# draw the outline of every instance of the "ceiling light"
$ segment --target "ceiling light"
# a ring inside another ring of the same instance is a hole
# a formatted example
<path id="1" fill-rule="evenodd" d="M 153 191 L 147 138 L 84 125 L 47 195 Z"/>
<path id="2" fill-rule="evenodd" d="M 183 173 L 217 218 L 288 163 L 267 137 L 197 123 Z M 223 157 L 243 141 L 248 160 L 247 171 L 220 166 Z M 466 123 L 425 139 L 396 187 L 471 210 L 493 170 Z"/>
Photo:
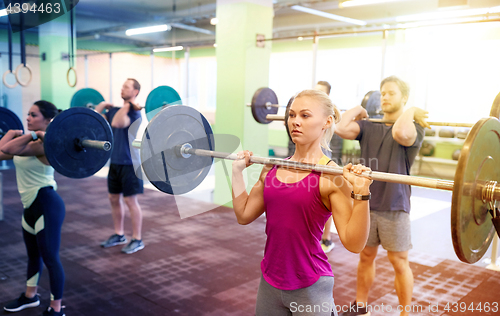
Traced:
<path id="1" fill-rule="evenodd" d="M 202 28 L 197 27 L 180 23 L 171 23 L 172 28 L 173 27 L 187 30 L 200 33 L 211 35 L 215 35 L 215 32 Z"/>
<path id="2" fill-rule="evenodd" d="M 152 26 L 147 27 L 130 29 L 126 31 L 126 35 L 128 36 L 141 34 L 157 32 L 170 31 L 172 26 L 165 24 L 162 25 Z"/>
<path id="3" fill-rule="evenodd" d="M 347 0 L 343 1 L 339 1 L 339 6 L 340 8 L 357 6 L 368 5 L 384 3 L 390 2 L 407 1 L 405 0 Z"/>
<path id="4" fill-rule="evenodd" d="M 174 51 L 178 51 L 183 50 L 183 46 L 172 46 L 174 47 L 169 47 L 155 48 L 154 47 L 153 52 L 163 52 Z"/>
<path id="5" fill-rule="evenodd" d="M 210 22 L 211 25 L 216 25 L 218 22 L 218 18 L 215 17 L 211 19 Z"/>
<path id="6" fill-rule="evenodd" d="M 301 6 L 295 5 L 290 8 L 292 9 L 303 12 L 323 17 L 335 20 L 354 24 L 363 26 L 367 24 L 367 22 L 336 15 L 321 11 Z"/>
<path id="7" fill-rule="evenodd" d="M 432 12 L 420 14 L 410 15 L 397 17 L 396 20 L 398 22 L 421 21 L 426 20 L 432 20 L 453 18 L 466 17 L 471 16 L 491 14 L 496 13 L 500 13 L 500 6 L 497 7 L 487 8 L 472 9 L 468 10 L 456 10 L 446 11 Z"/>

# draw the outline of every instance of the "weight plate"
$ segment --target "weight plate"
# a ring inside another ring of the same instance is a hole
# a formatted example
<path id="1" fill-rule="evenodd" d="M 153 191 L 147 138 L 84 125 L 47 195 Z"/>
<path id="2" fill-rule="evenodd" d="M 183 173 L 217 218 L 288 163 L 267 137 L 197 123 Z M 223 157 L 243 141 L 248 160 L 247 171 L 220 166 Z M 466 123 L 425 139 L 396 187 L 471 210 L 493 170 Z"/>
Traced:
<path id="1" fill-rule="evenodd" d="M 364 97 L 361 103 L 361 106 L 366 109 L 367 112 L 370 118 L 381 118 L 383 117 L 383 113 L 381 107 L 380 101 L 381 95 L 379 91 L 377 90 L 373 90 L 375 91 L 369 91 Z"/>
<path id="2" fill-rule="evenodd" d="M 71 108 L 76 107 L 84 107 L 93 109 L 100 103 L 104 100 L 103 96 L 96 90 L 91 88 L 85 88 L 81 89 L 74 94 L 71 100 Z"/>
<path id="3" fill-rule="evenodd" d="M 3 107 L 0 107 L 0 138 L 9 130 L 11 129 L 16 130 L 22 130 L 24 131 L 23 125 L 21 121 L 15 113 L 8 109 Z"/>
<path id="4" fill-rule="evenodd" d="M 62 175 L 72 178 L 83 178 L 88 177 L 94 174 L 104 166 L 110 157 L 111 151 L 106 151 L 93 148 L 85 148 L 85 150 L 80 150 L 76 143 L 80 140 L 86 139 L 113 142 L 113 137 L 111 128 L 107 121 L 99 114 L 90 109 L 82 107 L 75 107 L 64 111 L 55 117 L 47 128 L 44 140 L 45 155 L 53 168 Z"/>
<path id="5" fill-rule="evenodd" d="M 194 148 L 199 149 L 214 150 L 214 141 L 212 129 L 204 116 L 196 110 L 190 107 L 181 105 L 167 106 L 151 120 L 143 135 L 141 146 L 141 159 L 144 172 L 151 183 L 161 191 L 170 194 L 179 195 L 189 192 L 198 186 L 206 177 L 213 163 L 213 157 L 209 157 L 193 155 L 187 158 L 181 157 L 179 146 L 188 143 Z"/>
<path id="6" fill-rule="evenodd" d="M 496 97 L 494 101 L 490 112 L 490 116 L 497 118 L 500 118 L 500 92 Z"/>
<path id="7" fill-rule="evenodd" d="M 500 181 L 500 135 L 500 122 L 495 118 L 490 118 L 482 119 L 476 123 L 469 133 L 461 151 L 454 180 L 451 215 L 451 227 L 453 244 L 456 254 L 461 261 L 468 263 L 474 263 L 481 259 L 488 248 L 495 234 L 488 208 L 488 203 L 483 202 L 479 193 L 483 185 L 489 181 Z"/>
<path id="8" fill-rule="evenodd" d="M 147 98 L 145 108 L 148 121 L 151 121 L 155 115 L 159 112 L 165 107 L 172 105 L 178 105 L 182 104 L 182 100 L 176 90 L 168 86 L 160 86 L 151 91 Z"/>
<path id="9" fill-rule="evenodd" d="M 435 148 L 434 144 L 425 140 L 424 140 L 419 151 L 422 156 L 433 156 L 435 151 Z"/>
<path id="10" fill-rule="evenodd" d="M 260 88 L 254 93 L 251 104 L 252 115 L 257 122 L 264 124 L 268 124 L 272 122 L 272 121 L 266 119 L 268 114 L 278 114 L 278 107 L 269 107 L 265 104 L 273 104 L 278 105 L 278 99 L 275 93 L 272 89 L 268 88 Z"/>

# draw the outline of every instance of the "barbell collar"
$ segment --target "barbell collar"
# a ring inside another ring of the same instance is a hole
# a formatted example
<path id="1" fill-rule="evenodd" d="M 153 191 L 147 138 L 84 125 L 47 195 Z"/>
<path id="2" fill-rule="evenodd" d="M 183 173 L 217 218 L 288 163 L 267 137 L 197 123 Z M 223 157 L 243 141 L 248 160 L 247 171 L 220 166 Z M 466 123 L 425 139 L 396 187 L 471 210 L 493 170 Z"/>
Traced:
<path id="1" fill-rule="evenodd" d="M 141 149 L 141 142 L 143 142 L 139 139 L 134 139 L 132 142 L 132 147 L 137 149 Z"/>
<path id="2" fill-rule="evenodd" d="M 101 141 L 95 140 L 85 139 L 81 141 L 81 143 L 83 148 L 92 148 L 107 151 L 111 150 L 112 145 L 111 144 L 109 141 Z"/>
<path id="3" fill-rule="evenodd" d="M 285 120 L 285 116 L 281 115 L 273 114 L 268 114 L 266 117 L 267 120 L 274 121 L 283 121 Z"/>

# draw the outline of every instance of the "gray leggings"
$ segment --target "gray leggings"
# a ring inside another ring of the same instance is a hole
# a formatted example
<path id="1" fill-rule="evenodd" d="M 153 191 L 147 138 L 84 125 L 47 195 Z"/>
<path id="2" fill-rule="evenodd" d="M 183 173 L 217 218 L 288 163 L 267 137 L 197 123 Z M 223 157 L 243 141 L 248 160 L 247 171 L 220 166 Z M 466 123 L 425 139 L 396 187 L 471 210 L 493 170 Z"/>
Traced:
<path id="1" fill-rule="evenodd" d="M 292 315 L 297 316 L 331 316 L 333 311 L 333 315 L 337 316 L 333 298 L 333 292 L 334 278 L 330 276 L 321 276 L 317 282 L 308 287 L 296 290 L 281 290 L 272 286 L 261 277 L 257 296 L 256 311 L 256 316 L 288 316 Z"/>

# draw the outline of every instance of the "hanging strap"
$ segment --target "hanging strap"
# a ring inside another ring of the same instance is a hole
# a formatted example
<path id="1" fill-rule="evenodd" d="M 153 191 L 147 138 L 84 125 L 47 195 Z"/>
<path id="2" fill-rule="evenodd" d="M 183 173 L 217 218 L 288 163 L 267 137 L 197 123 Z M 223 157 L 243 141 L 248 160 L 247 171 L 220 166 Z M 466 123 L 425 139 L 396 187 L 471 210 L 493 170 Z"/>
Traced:
<path id="1" fill-rule="evenodd" d="M 20 19 L 20 46 L 21 58 L 21 62 L 26 68 L 26 54 L 25 45 L 24 26 L 24 14 L 21 14 Z"/>
<path id="2" fill-rule="evenodd" d="M 11 73 L 13 70 L 13 55 L 12 48 L 13 50 L 12 43 L 12 27 L 9 20 L 8 27 L 8 42 L 9 60 L 9 69 Z"/>
<path id="3" fill-rule="evenodd" d="M 74 10 L 70 10 L 70 39 L 69 44 L 70 46 L 68 51 L 69 57 L 68 55 L 70 69 L 74 67 Z"/>

